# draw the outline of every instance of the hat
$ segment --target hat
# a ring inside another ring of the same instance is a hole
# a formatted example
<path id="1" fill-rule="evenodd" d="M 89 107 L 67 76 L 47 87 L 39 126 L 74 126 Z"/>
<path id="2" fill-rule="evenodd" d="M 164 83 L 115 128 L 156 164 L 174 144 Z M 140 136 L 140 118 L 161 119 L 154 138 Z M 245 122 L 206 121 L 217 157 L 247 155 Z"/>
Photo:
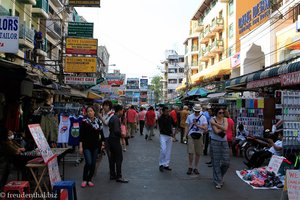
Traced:
<path id="1" fill-rule="evenodd" d="M 193 108 L 194 111 L 196 112 L 200 112 L 202 109 L 200 104 L 195 104 Z"/>

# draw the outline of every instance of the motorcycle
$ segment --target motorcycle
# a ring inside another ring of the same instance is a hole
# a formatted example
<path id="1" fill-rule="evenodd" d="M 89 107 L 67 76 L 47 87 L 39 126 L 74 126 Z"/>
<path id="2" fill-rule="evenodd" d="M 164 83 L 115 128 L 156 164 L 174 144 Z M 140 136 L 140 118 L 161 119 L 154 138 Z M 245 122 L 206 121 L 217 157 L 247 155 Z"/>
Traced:
<path id="1" fill-rule="evenodd" d="M 245 159 L 248 161 L 251 159 L 252 155 L 256 152 L 261 151 L 267 148 L 269 148 L 269 144 L 270 134 L 268 130 L 268 128 L 265 132 L 264 130 L 264 137 L 252 136 L 248 136 L 246 137 L 246 141 L 242 144 L 242 148 L 241 149 L 243 150 Z"/>

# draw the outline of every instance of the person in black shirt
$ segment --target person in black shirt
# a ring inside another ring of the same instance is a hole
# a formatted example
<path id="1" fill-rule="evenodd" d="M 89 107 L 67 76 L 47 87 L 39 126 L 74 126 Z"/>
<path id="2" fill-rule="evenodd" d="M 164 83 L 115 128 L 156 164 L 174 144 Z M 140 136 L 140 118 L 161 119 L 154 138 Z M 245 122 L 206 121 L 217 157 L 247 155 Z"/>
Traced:
<path id="1" fill-rule="evenodd" d="M 128 180 L 122 178 L 122 171 L 121 173 L 123 157 L 122 152 L 122 147 L 120 142 L 121 136 L 121 123 L 120 118 L 123 116 L 124 112 L 123 108 L 121 105 L 117 105 L 114 107 L 115 113 L 111 118 L 108 125 L 110 134 L 108 140 L 109 147 L 111 154 L 111 161 L 109 162 L 110 168 L 110 180 L 116 180 L 117 182 L 124 183 L 128 183 Z"/>
<path id="2" fill-rule="evenodd" d="M 162 173 L 165 170 L 171 171 L 171 169 L 169 166 L 171 154 L 172 144 L 172 127 L 174 126 L 173 121 L 173 120 L 169 114 L 169 110 L 168 107 L 163 107 L 161 116 L 158 120 L 159 127 L 160 133 L 160 150 L 159 165 L 159 169 Z"/>
<path id="3" fill-rule="evenodd" d="M 80 154 L 84 154 L 85 162 L 83 174 L 83 181 L 81 185 L 83 188 L 87 186 L 93 187 L 95 185 L 91 181 L 95 171 L 97 155 L 98 155 L 99 144 L 99 140 L 104 138 L 102 128 L 102 124 L 100 120 L 96 117 L 95 116 L 95 109 L 92 107 L 88 107 L 87 110 L 87 118 L 83 120 L 80 126 L 79 135 L 80 141 L 79 148 Z M 103 144 L 104 146 L 104 141 Z"/>

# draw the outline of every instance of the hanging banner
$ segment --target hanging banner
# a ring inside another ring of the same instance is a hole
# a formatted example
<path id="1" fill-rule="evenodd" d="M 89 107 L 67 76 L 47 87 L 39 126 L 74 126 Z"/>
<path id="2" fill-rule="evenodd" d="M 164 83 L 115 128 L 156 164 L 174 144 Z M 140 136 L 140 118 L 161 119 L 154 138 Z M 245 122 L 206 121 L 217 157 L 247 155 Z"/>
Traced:
<path id="1" fill-rule="evenodd" d="M 295 72 L 286 74 L 280 75 L 281 82 L 281 86 L 287 86 L 296 85 L 300 84 L 300 71 Z"/>
<path id="2" fill-rule="evenodd" d="M 100 7 L 100 0 L 69 0 L 69 6 L 76 7 Z"/>
<path id="3" fill-rule="evenodd" d="M 65 84 L 74 85 L 96 85 L 96 78 L 92 77 L 79 77 L 69 76 L 65 76 Z"/>
<path id="4" fill-rule="evenodd" d="M 93 38 L 93 28 L 94 24 L 93 23 L 81 22 L 68 22 L 68 37 L 72 37 L 87 38 Z"/>
<path id="5" fill-rule="evenodd" d="M 98 41 L 97 39 L 92 39 L 74 38 L 67 38 L 66 41 L 66 53 L 69 54 L 73 54 L 90 55 L 97 55 Z"/>
<path id="6" fill-rule="evenodd" d="M 38 124 L 32 124 L 28 125 L 30 132 L 39 150 L 44 161 L 44 163 L 46 163 L 51 159 L 52 159 L 54 155 L 48 143 L 42 130 L 40 125 Z"/>
<path id="7" fill-rule="evenodd" d="M 139 78 L 128 78 L 127 81 L 126 88 L 129 89 L 139 89 Z"/>
<path id="8" fill-rule="evenodd" d="M 111 85 L 100 85 L 100 92 L 103 93 L 111 93 Z"/>
<path id="9" fill-rule="evenodd" d="M 50 180 L 51 186 L 53 188 L 54 183 L 61 181 L 61 178 L 59 170 L 58 162 L 56 156 L 54 159 L 50 160 L 47 166 L 48 166 L 48 172 Z"/>
<path id="10" fill-rule="evenodd" d="M 0 52 L 3 53 L 18 53 L 19 47 L 19 17 L 5 16 L 0 16 Z"/>
<path id="11" fill-rule="evenodd" d="M 79 73 L 83 72 L 88 73 L 95 73 L 96 71 L 97 62 L 97 58 L 93 57 L 66 57 L 65 60 L 65 64 L 64 71 L 67 73 Z"/>

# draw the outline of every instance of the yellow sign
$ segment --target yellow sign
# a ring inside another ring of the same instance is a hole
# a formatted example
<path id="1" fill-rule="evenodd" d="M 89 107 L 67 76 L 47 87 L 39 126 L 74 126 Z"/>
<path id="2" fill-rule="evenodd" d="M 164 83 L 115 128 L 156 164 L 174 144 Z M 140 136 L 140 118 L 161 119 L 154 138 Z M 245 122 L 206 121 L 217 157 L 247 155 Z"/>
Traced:
<path id="1" fill-rule="evenodd" d="M 66 41 L 66 53 L 69 54 L 74 54 L 91 55 L 97 55 L 98 40 L 96 39 L 91 39 L 73 38 L 67 38 Z"/>
<path id="2" fill-rule="evenodd" d="M 95 73 L 96 71 L 97 61 L 95 57 L 67 57 L 65 58 L 65 62 L 64 71 L 67 73 L 79 73 L 83 72 L 90 73 Z"/>

